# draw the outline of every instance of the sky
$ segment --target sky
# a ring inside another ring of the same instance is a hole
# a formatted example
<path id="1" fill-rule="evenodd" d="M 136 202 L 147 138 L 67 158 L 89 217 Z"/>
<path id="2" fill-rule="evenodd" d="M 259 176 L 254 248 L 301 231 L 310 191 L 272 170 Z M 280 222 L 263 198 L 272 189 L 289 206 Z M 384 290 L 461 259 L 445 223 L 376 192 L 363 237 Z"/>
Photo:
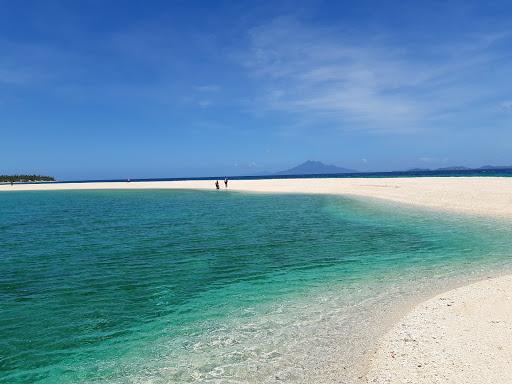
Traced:
<path id="1" fill-rule="evenodd" d="M 453 166 L 512 165 L 512 2 L 508 1 L 189 1 L 80 1 L 0 1 L 0 174 L 29 173 L 52 175 L 60 179 L 131 178 L 244 175 L 283 170 L 310 159 L 362 171 L 382 171 Z"/>

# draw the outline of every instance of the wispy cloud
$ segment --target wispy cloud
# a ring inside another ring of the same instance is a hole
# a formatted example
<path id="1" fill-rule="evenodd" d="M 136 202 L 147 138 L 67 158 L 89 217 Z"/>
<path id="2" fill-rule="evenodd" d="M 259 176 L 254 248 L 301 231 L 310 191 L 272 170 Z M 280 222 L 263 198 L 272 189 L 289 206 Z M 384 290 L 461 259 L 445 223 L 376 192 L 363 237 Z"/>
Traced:
<path id="1" fill-rule="evenodd" d="M 218 85 L 214 84 L 211 84 L 207 85 L 203 85 L 197 86 L 196 85 L 195 90 L 201 92 L 210 93 L 219 92 L 221 89 L 222 88 Z"/>
<path id="2" fill-rule="evenodd" d="M 211 106 L 212 102 L 211 100 L 199 100 L 198 102 L 197 100 L 197 105 L 198 105 L 203 108 Z"/>
<path id="3" fill-rule="evenodd" d="M 204 85 L 196 86 L 192 89 L 196 92 L 193 92 L 193 96 L 189 97 L 189 101 L 195 104 L 201 108 L 206 108 L 211 107 L 214 103 L 213 101 L 218 93 L 220 92 L 221 88 L 219 85 L 213 84 Z"/>
<path id="4" fill-rule="evenodd" d="M 503 101 L 498 105 L 503 109 L 508 111 L 512 111 L 512 100 L 505 100 L 507 101 Z"/>
<path id="5" fill-rule="evenodd" d="M 60 61 L 65 61 L 66 57 L 65 53 L 56 51 L 47 45 L 41 44 L 16 43 L 2 39 L 0 39 L 0 50 L 2 54 L 0 57 L 0 84 L 15 86 L 26 86 L 45 81 L 56 76 L 56 70 L 54 64 Z"/>
<path id="6" fill-rule="evenodd" d="M 501 57 L 490 48 L 509 36 L 505 34 L 486 34 L 471 36 L 470 42 L 446 44 L 421 49 L 409 50 L 385 37 L 355 38 L 334 28 L 318 28 L 307 26 L 292 18 L 278 18 L 269 23 L 249 30 L 249 47 L 240 60 L 252 77 L 258 80 L 260 88 L 258 107 L 290 113 L 300 117 L 343 122 L 345 127 L 379 131 L 411 131 L 425 126 L 429 123 L 446 117 L 463 106 L 492 93 L 491 86 L 482 86 L 471 81 L 481 70 Z"/>

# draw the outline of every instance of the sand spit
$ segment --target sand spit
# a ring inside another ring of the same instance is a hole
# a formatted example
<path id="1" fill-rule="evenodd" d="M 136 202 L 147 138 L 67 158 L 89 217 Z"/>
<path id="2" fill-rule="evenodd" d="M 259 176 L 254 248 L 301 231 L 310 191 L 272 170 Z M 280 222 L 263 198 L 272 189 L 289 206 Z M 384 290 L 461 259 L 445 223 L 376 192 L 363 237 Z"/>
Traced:
<path id="1" fill-rule="evenodd" d="M 389 383 L 397 384 L 402 383 L 428 384 L 435 383 L 462 383 L 469 384 L 496 383 L 512 383 L 512 275 L 482 281 L 441 294 L 417 306 L 384 337 L 374 357 L 368 377 L 368 382 L 380 384 Z"/>
<path id="2" fill-rule="evenodd" d="M 299 179 L 232 180 L 229 184 L 229 190 L 256 192 L 293 193 L 336 194 L 378 198 L 396 202 L 449 211 L 480 215 L 504 217 L 512 217 L 512 178 L 500 177 L 423 177 L 421 178 L 359 178 Z M 199 189 L 214 190 L 214 181 L 208 180 L 194 180 L 188 181 L 110 182 L 100 183 L 34 184 L 0 185 L 0 191 L 94 189 Z"/>

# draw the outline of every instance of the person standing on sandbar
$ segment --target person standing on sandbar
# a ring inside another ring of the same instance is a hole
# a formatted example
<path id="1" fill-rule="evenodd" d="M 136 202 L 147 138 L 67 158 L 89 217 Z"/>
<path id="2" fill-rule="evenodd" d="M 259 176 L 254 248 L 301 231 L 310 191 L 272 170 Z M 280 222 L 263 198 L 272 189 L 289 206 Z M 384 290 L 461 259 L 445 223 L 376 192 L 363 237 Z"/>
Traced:
<path id="1" fill-rule="evenodd" d="M 220 188 L 219 185 L 219 181 L 217 180 L 216 179 L 215 185 L 217 190 L 221 189 Z"/>
<path id="2" fill-rule="evenodd" d="M 225 188 L 229 187 L 228 186 L 228 180 L 227 176 L 224 180 Z"/>

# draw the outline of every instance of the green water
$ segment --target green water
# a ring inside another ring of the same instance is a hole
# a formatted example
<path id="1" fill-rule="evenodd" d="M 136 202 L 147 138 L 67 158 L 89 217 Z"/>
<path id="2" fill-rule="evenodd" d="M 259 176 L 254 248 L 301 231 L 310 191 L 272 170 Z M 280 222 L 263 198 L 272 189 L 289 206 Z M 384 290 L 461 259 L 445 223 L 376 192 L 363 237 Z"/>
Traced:
<path id="1" fill-rule="evenodd" d="M 381 329 L 382 319 L 397 303 L 453 283 L 508 269 L 511 232 L 509 222 L 423 212 L 340 197 L 153 190 L 127 191 L 67 191 L 2 193 L 0 197 L 0 382 L 11 383 L 244 382 L 307 381 L 312 377 L 328 379 L 330 372 L 340 370 L 348 382 L 355 373 L 357 362 Z"/>

